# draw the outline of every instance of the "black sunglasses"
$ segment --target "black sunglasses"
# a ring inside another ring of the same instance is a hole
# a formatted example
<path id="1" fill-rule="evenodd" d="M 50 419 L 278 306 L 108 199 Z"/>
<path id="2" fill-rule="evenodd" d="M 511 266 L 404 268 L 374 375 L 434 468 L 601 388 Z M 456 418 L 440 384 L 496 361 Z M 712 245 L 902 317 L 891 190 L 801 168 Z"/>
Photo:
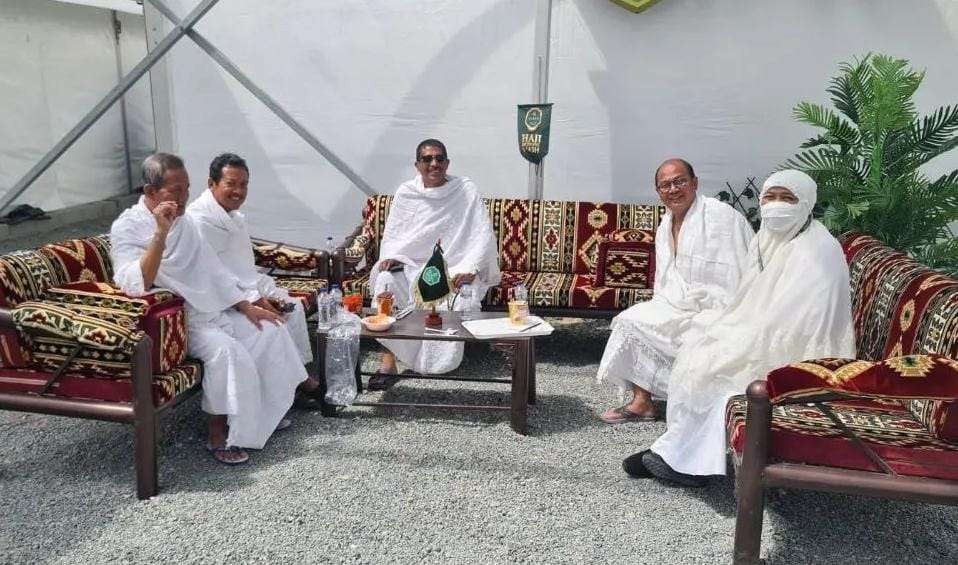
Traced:
<path id="1" fill-rule="evenodd" d="M 447 161 L 447 157 L 444 155 L 428 155 L 424 156 L 420 156 L 418 160 L 425 164 L 430 164 L 434 161 L 441 164 Z"/>

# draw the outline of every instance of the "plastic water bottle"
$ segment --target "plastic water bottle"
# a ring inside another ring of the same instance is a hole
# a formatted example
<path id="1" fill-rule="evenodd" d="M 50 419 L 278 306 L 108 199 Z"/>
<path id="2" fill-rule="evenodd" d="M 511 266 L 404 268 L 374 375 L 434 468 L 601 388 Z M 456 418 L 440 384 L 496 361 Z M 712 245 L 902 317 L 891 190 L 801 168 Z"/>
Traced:
<path id="1" fill-rule="evenodd" d="M 341 308 L 343 295 L 338 285 L 333 284 L 330 288 L 328 301 L 329 319 L 331 324 L 335 324 L 338 317 L 340 308 Z"/>
<path id="2" fill-rule="evenodd" d="M 468 284 L 464 284 L 459 288 L 458 299 L 462 301 L 460 308 L 460 319 L 463 321 L 467 321 L 472 319 L 472 312 L 471 310 L 474 293 L 472 285 Z"/>
<path id="3" fill-rule="evenodd" d="M 316 292 L 317 314 L 317 328 L 321 330 L 328 330 L 331 326 L 329 304 L 330 296 L 325 288 Z"/>
<path id="4" fill-rule="evenodd" d="M 334 241 L 332 236 L 328 236 L 326 239 L 326 249 L 330 256 L 335 252 L 336 248 Z"/>

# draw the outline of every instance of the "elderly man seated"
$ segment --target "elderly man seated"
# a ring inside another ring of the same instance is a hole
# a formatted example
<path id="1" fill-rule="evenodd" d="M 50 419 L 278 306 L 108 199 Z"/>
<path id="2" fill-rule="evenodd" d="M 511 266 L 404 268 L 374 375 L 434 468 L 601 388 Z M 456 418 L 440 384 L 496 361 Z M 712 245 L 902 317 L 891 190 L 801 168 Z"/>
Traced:
<path id="1" fill-rule="evenodd" d="M 478 310 L 482 299 L 489 287 L 498 283 L 501 277 L 496 240 L 488 213 L 477 187 L 469 178 L 446 175 L 450 162 L 444 143 L 434 139 L 426 139 L 417 146 L 415 166 L 420 174 L 399 186 L 392 202 L 384 231 L 379 257 L 370 274 L 370 283 L 377 301 L 386 293 L 392 293 L 396 307 L 401 308 L 411 303 L 414 286 L 436 243 L 441 242 L 455 292 L 468 285 L 472 290 L 471 297 L 458 296 L 453 307 L 457 311 Z M 460 364 L 464 350 L 462 342 L 380 340 L 390 350 L 383 355 L 380 373 L 397 374 L 396 358 L 416 372 L 437 374 L 451 371 Z M 395 377 L 372 377 L 370 389 L 383 389 L 395 382 Z"/>
<path id="2" fill-rule="evenodd" d="M 613 319 L 612 330 L 601 361 L 597 377 L 600 382 L 608 382 L 622 389 L 630 388 L 633 396 L 628 404 L 607 411 L 600 416 L 603 421 L 614 424 L 631 421 L 653 420 L 656 416 L 650 397 L 666 398 L 668 388 L 668 376 L 676 353 L 692 320 L 705 311 L 723 308 L 734 294 L 746 264 L 747 247 L 754 234 L 746 219 L 727 204 L 697 194 L 698 182 L 691 164 L 681 159 L 670 159 L 660 165 L 654 175 L 655 188 L 668 211 L 656 231 L 655 244 L 656 267 L 653 299 L 628 308 Z"/>
<path id="3" fill-rule="evenodd" d="M 110 236 L 115 282 L 130 295 L 144 295 L 156 287 L 169 289 L 186 299 L 189 353 L 204 362 L 202 408 L 211 415 L 207 447 L 217 461 L 227 464 L 245 463 L 250 457 L 243 448 L 261 449 L 275 429 L 289 424 L 284 415 L 291 405 L 295 388 L 308 379 L 300 355 L 279 314 L 254 304 L 257 298 L 222 262 L 201 237 L 194 221 L 184 214 L 189 194 L 189 179 L 182 160 L 173 154 L 156 153 L 143 162 L 144 194 L 136 204 L 122 213 L 112 226 Z"/>
<path id="4" fill-rule="evenodd" d="M 239 281 L 240 287 L 253 304 L 283 317 L 286 328 L 296 346 L 303 364 L 309 363 L 313 359 L 304 310 L 301 301 L 292 299 L 286 290 L 277 286 L 272 277 L 260 272 L 255 264 L 246 218 L 239 210 L 246 201 L 250 174 L 246 161 L 237 155 L 230 153 L 225 153 L 214 158 L 209 167 L 208 188 L 187 207 L 187 214 L 194 222 L 202 238 L 217 255 L 225 268 Z"/>
<path id="5" fill-rule="evenodd" d="M 703 486 L 707 475 L 723 475 L 726 471 L 724 414 L 728 398 L 743 393 L 750 382 L 763 377 L 774 368 L 802 360 L 827 357 L 854 358 L 854 331 L 852 323 L 848 268 L 839 242 L 811 215 L 816 199 L 817 184 L 801 171 L 787 170 L 772 174 L 764 184 L 760 195 L 761 229 L 749 247 L 750 265 L 737 292 L 725 310 L 710 320 L 695 324 L 678 352 L 670 378 L 666 432 L 648 449 L 624 460 L 625 471 L 634 476 L 652 476 L 684 486 Z"/>

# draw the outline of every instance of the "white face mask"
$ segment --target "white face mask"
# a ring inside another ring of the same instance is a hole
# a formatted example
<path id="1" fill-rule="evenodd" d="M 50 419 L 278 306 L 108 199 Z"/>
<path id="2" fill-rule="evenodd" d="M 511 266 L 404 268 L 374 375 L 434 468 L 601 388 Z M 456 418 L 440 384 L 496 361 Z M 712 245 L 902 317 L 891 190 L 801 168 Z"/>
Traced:
<path id="1" fill-rule="evenodd" d="M 800 220 L 801 222 L 802 208 L 796 204 L 792 204 L 780 201 L 776 201 L 761 205 L 760 210 L 762 221 L 761 225 L 763 229 L 778 233 L 786 232 Z"/>

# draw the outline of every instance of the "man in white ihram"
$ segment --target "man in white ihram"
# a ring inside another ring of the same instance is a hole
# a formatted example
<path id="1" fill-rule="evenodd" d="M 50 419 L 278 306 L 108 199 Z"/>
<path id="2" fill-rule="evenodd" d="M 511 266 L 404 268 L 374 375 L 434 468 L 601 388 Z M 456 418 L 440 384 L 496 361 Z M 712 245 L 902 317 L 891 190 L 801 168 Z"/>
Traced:
<path id="1" fill-rule="evenodd" d="M 628 404 L 607 410 L 600 416 L 603 421 L 613 424 L 656 419 L 651 397 L 666 398 L 668 389 L 668 378 L 675 355 L 693 319 L 707 311 L 723 308 L 734 294 L 746 265 L 748 245 L 754 234 L 746 219 L 731 207 L 715 199 L 697 195 L 698 181 L 691 165 L 683 159 L 669 159 L 659 166 L 654 175 L 656 190 L 668 210 L 655 235 L 656 266 L 653 299 L 628 308 L 613 319 L 612 330 L 599 367 L 597 379 L 632 391 L 633 397 Z"/>
<path id="2" fill-rule="evenodd" d="M 214 158 L 210 165 L 208 189 L 189 205 L 186 212 L 193 220 L 202 238 L 218 256 L 223 265 L 239 280 L 240 286 L 255 305 L 280 315 L 284 304 L 292 305 L 293 310 L 284 315 L 285 327 L 296 345 L 303 364 L 309 363 L 313 358 L 304 309 L 300 301 L 291 298 L 287 290 L 277 286 L 273 278 L 256 269 L 246 218 L 238 209 L 244 204 L 248 193 L 249 171 L 246 161 L 233 153 L 225 153 Z"/>
<path id="3" fill-rule="evenodd" d="M 749 265 L 740 286 L 727 308 L 702 326 L 696 324 L 677 354 L 670 379 L 666 432 L 653 443 L 651 448 L 628 457 L 622 464 L 626 472 L 635 477 L 651 476 L 682 486 L 705 486 L 707 476 L 726 474 L 725 409 L 729 397 L 744 393 L 748 384 L 776 368 L 799 361 L 830 357 L 853 358 L 855 354 L 848 267 L 840 244 L 822 224 L 810 217 L 817 198 L 817 185 L 805 172 L 785 170 L 773 174 L 765 181 L 760 196 L 762 227 L 749 246 Z"/>
<path id="4" fill-rule="evenodd" d="M 156 153 L 143 162 L 144 193 L 139 202 L 122 213 L 111 228 L 111 257 L 114 268 L 114 281 L 130 295 L 143 295 L 155 288 L 167 288 L 183 297 L 187 305 L 189 354 L 204 362 L 202 408 L 211 415 L 207 447 L 217 461 L 229 465 L 244 463 L 250 458 L 244 448 L 261 449 L 278 426 L 285 425 L 284 415 L 291 405 L 296 387 L 308 379 L 298 351 L 278 314 L 253 304 L 254 298 L 201 238 L 193 220 L 184 214 L 189 194 L 189 179 L 181 158 L 171 154 Z"/>
<path id="5" fill-rule="evenodd" d="M 437 241 L 441 243 L 455 292 L 469 284 L 473 290 L 471 298 L 457 297 L 454 306 L 455 311 L 477 311 L 488 288 L 498 283 L 501 277 L 496 240 L 488 213 L 476 185 L 469 178 L 446 175 L 449 161 L 444 144 L 434 139 L 426 139 L 418 145 L 416 152 L 417 177 L 400 185 L 394 196 L 384 231 L 379 257 L 370 274 L 370 283 L 377 298 L 387 291 L 394 293 L 395 307 L 402 308 L 413 300 L 413 287 L 430 256 Z M 390 351 L 383 354 L 380 373 L 397 374 L 396 359 L 418 373 L 435 374 L 451 371 L 461 363 L 464 349 L 462 342 L 395 340 L 380 340 Z M 373 377 L 370 382 L 370 389 L 385 389 L 396 381 L 394 377 Z"/>

